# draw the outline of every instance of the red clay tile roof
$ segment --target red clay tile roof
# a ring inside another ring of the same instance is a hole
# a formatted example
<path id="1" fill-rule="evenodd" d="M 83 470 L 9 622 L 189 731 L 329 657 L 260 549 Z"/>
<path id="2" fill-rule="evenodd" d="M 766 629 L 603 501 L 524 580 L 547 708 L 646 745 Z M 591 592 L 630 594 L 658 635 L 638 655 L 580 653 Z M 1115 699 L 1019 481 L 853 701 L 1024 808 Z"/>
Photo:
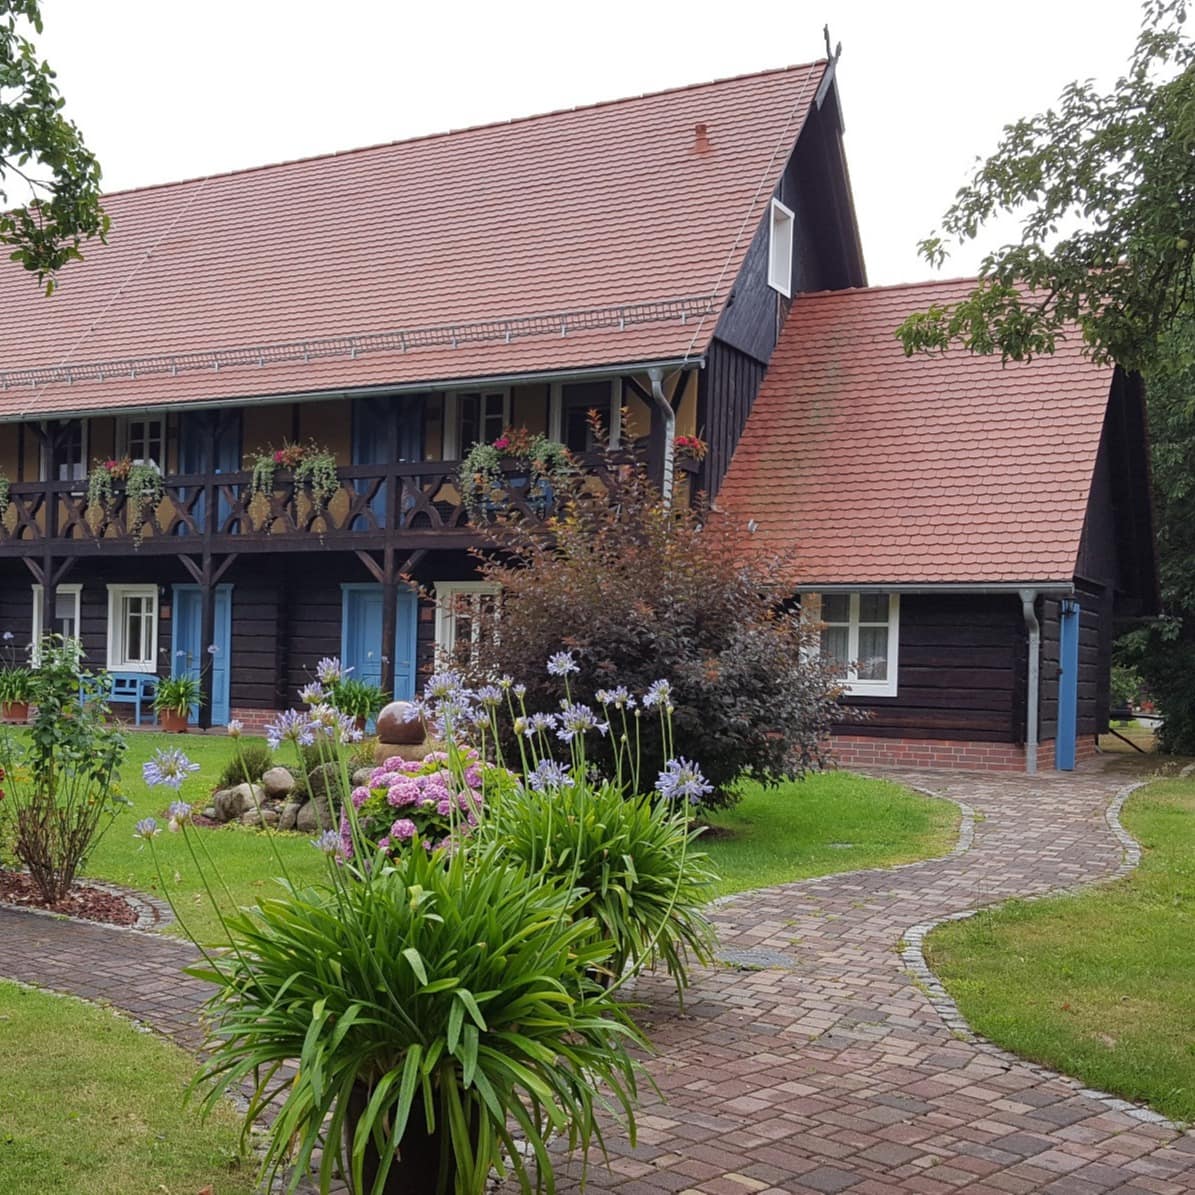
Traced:
<path id="1" fill-rule="evenodd" d="M 971 280 L 804 295 L 797 298 L 717 500 L 740 518 L 757 520 L 760 546 L 795 550 L 799 584 L 862 584 L 1071 582 L 1113 373 L 1083 360 L 1076 337 L 1051 356 L 1020 364 L 953 351 L 944 356 L 906 358 L 893 332 L 907 313 L 963 297 Z"/>
<path id="2" fill-rule="evenodd" d="M 678 359 L 701 354 L 827 67 L 820 62 L 667 92 L 345 153 L 108 196 L 111 241 L 63 271 L 60 290 L 47 301 L 20 268 L 0 269 L 0 416 L 96 410 Z M 272 348 L 294 342 L 548 315 L 606 308 L 588 330 L 562 330 L 554 318 L 536 330 L 491 328 L 480 338 L 442 333 L 422 348 L 400 343 L 331 346 L 332 356 Z M 691 299 L 686 315 L 620 324 L 610 308 Z M 259 347 L 237 364 L 205 358 L 154 367 L 144 359 Z M 69 382 L 40 371 L 73 364 Z M 698 123 L 706 125 L 708 144 L 698 148 Z"/>

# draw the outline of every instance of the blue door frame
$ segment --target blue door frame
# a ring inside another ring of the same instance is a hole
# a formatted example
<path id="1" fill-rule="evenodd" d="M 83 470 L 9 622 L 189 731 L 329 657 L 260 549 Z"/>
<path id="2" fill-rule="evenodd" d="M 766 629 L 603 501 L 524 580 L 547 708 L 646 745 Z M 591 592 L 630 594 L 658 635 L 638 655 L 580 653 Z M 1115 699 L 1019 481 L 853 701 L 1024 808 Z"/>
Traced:
<path id="1" fill-rule="evenodd" d="M 202 668 L 210 666 L 212 671 L 212 724 L 224 726 L 230 719 L 231 584 L 218 584 L 214 591 L 215 627 L 214 652 L 208 652 L 202 641 L 202 599 L 199 585 L 179 584 L 173 587 L 173 611 L 171 637 L 171 671 L 174 676 L 189 675 L 200 681 Z M 198 706 L 193 706 L 188 719 L 193 722 L 198 718 Z"/>
<path id="2" fill-rule="evenodd" d="M 343 666 L 353 668 L 353 676 L 375 685 L 380 683 L 382 668 L 381 654 L 382 638 L 382 586 L 377 583 L 344 583 L 342 587 L 342 623 L 341 658 Z M 412 700 L 415 694 L 415 679 L 417 619 L 417 595 L 413 589 L 400 588 L 397 595 L 396 638 L 393 648 L 394 678 L 393 697 L 400 700 Z"/>
<path id="3" fill-rule="evenodd" d="M 1064 599 L 1061 603 L 1058 696 L 1058 710 L 1055 765 L 1058 770 L 1074 770 L 1076 760 L 1080 607 L 1075 599 Z"/>

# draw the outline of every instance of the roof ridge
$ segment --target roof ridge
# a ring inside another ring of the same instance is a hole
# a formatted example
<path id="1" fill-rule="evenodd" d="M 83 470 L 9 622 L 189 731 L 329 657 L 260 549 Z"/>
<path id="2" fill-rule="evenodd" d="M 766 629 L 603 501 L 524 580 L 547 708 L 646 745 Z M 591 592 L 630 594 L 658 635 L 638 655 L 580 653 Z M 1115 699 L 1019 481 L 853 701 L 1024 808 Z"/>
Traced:
<path id="1" fill-rule="evenodd" d="M 518 116 L 365 145 L 258 164 L 103 193 L 103 200 L 207 182 L 211 180 L 250 174 L 313 162 L 343 158 L 402 146 L 517 125 L 666 96 L 776 75 L 805 71 L 827 62 L 826 57 L 803 62 L 683 85 Z"/>
<path id="2" fill-rule="evenodd" d="M 855 295 L 885 291 L 918 290 L 939 286 L 957 285 L 967 283 L 975 283 L 980 280 L 978 275 L 961 275 L 952 277 L 876 285 L 862 287 L 828 288 L 817 291 L 800 292 L 792 298 L 794 303 L 802 300 L 832 296 Z"/>

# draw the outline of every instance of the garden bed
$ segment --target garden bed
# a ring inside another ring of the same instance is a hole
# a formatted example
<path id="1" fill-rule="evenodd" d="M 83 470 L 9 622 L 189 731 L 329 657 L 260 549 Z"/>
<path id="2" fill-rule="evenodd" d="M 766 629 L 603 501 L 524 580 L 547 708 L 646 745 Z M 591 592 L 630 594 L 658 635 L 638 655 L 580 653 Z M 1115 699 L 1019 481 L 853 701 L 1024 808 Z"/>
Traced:
<path id="1" fill-rule="evenodd" d="M 85 920 L 129 927 L 138 925 L 142 917 L 142 911 L 123 896 L 110 890 L 78 882 L 63 900 L 53 905 L 46 904 L 30 876 L 20 872 L 0 870 L 0 904 L 30 907 Z"/>

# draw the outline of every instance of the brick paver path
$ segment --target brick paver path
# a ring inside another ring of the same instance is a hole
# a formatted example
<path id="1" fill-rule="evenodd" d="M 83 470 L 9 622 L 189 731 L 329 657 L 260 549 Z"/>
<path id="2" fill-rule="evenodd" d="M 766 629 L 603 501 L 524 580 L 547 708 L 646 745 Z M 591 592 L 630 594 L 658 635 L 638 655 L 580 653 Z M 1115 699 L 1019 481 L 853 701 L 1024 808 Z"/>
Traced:
<path id="1" fill-rule="evenodd" d="M 659 1051 L 648 1066 L 665 1099 L 644 1090 L 637 1148 L 609 1133 L 610 1168 L 594 1159 L 588 1192 L 804 1195 L 968 1192 L 972 1195 L 1048 1192 L 1052 1195 L 1178 1195 L 1195 1190 L 1195 1137 L 1117 1110 L 1067 1081 L 953 1034 L 908 972 L 897 949 L 905 929 L 966 908 L 1097 879 L 1119 867 L 1123 854 L 1102 816 L 1124 775 L 1088 772 L 1040 777 L 887 773 L 893 777 L 968 803 L 979 815 L 972 848 L 960 855 L 898 869 L 824 878 L 745 894 L 715 910 L 723 951 L 759 969 L 726 966 L 698 972 L 681 1015 L 666 981 L 642 980 L 634 996 L 644 1004 L 639 1016 Z M 177 975 L 189 949 L 175 942 L 0 910 L 0 974 L 109 1001 L 193 1045 L 194 1013 L 203 988 Z M 564 1167 L 562 1190 L 577 1191 L 574 1168 Z"/>

